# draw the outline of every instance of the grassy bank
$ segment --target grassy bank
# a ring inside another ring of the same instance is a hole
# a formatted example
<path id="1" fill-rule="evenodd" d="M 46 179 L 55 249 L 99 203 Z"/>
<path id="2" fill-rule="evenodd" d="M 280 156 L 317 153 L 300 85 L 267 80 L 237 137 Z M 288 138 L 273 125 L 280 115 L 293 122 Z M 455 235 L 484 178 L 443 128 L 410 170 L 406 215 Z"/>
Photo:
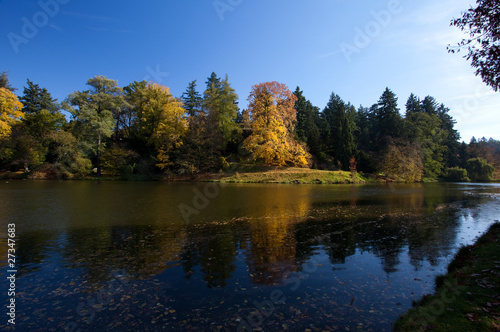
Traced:
<path id="1" fill-rule="evenodd" d="M 479 238 L 475 244 L 461 249 L 449 266 L 447 275 L 436 278 L 436 294 L 426 296 L 414 305 L 413 309 L 399 319 L 394 326 L 395 331 L 500 331 L 500 222 L 496 222 L 484 235 Z"/>
<path id="2" fill-rule="evenodd" d="M 237 171 L 228 171 L 212 175 L 212 179 L 206 179 L 223 183 L 285 183 L 308 184 L 327 184 L 350 183 L 365 183 L 367 180 L 359 174 L 352 176 L 350 172 L 342 171 L 331 171 L 302 168 L 287 168 L 274 167 L 270 168 L 265 168 L 251 169 L 241 168 Z"/>

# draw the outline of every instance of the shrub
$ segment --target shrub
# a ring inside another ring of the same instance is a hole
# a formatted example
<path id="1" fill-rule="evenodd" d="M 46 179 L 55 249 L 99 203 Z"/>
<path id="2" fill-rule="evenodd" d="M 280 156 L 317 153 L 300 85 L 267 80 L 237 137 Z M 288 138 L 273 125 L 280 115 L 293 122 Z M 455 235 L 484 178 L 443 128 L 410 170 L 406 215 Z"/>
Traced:
<path id="1" fill-rule="evenodd" d="M 470 181 L 469 177 L 468 176 L 467 170 L 459 167 L 451 167 L 453 168 L 449 168 L 445 171 L 444 178 L 446 181 L 455 182 L 466 182 Z"/>

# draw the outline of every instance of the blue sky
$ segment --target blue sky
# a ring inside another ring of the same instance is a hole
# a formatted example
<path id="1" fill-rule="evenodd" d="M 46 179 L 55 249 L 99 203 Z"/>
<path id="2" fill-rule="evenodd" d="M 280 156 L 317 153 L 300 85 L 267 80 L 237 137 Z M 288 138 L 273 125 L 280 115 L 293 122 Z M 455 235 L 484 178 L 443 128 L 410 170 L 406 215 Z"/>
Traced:
<path id="1" fill-rule="evenodd" d="M 244 107 L 252 85 L 267 81 L 277 81 L 287 84 L 293 91 L 298 85 L 315 105 L 323 109 L 331 93 L 336 92 L 347 102 L 368 107 L 376 102 L 387 86 L 397 94 L 402 114 L 407 98 L 412 92 L 422 98 L 430 94 L 450 108 L 463 139 L 469 141 L 472 136 L 500 139 L 500 93 L 494 93 L 475 76 L 468 62 L 459 55 L 447 54 L 446 45 L 459 41 L 463 35 L 455 28 L 449 26 L 450 20 L 475 2 L 467 0 L 377 1 L 316 0 L 312 1 L 286 0 L 226 0 L 82 1 L 76 0 L 0 1 L 0 70 L 9 70 L 10 79 L 20 95 L 27 78 L 47 88 L 60 102 L 72 91 L 85 89 L 85 82 L 96 74 L 116 79 L 121 87 L 137 80 L 155 81 L 170 87 L 174 96 L 180 96 L 190 81 L 197 79 L 200 93 L 204 90 L 206 79 L 213 70 L 220 76 L 228 74 L 230 82 L 240 97 L 240 106 Z"/>

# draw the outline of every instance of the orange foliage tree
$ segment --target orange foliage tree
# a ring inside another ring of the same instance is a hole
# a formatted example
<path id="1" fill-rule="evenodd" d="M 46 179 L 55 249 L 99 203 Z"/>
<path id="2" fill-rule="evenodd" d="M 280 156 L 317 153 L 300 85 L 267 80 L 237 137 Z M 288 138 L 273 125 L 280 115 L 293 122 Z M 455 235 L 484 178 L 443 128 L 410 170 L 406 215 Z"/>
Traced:
<path id="1" fill-rule="evenodd" d="M 248 112 L 252 133 L 244 142 L 244 147 L 252 153 L 252 158 L 256 161 L 261 161 L 267 164 L 283 166 L 289 164 L 297 166 L 306 166 L 309 164 L 310 156 L 304 145 L 296 141 L 293 135 L 296 122 L 296 111 L 294 107 L 297 97 L 290 91 L 286 85 L 276 82 L 266 82 L 253 86 L 249 98 Z"/>

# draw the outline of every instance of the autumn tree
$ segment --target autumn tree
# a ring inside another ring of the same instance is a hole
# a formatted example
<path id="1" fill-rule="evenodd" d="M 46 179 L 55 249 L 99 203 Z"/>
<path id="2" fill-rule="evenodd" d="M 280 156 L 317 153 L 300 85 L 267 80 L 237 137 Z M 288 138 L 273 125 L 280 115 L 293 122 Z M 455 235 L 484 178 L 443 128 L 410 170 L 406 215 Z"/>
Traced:
<path id="1" fill-rule="evenodd" d="M 298 143 L 294 138 L 294 133 L 296 121 L 296 112 L 294 105 L 297 98 L 288 88 L 286 85 L 276 82 L 267 82 L 253 86 L 248 99 L 249 103 L 248 111 L 251 123 L 252 133 L 244 142 L 244 147 L 252 153 L 252 158 L 263 162 L 267 164 L 278 165 L 282 165 L 291 164 L 299 166 L 304 166 L 308 165 L 309 159 L 309 155 L 302 144 Z"/>
<path id="2" fill-rule="evenodd" d="M 424 168 L 420 154 L 420 146 L 416 143 L 412 143 L 402 140 L 396 140 L 390 139 L 386 148 L 383 150 L 381 162 L 379 166 L 380 171 L 386 175 L 387 177 L 396 181 L 409 182 L 416 182 L 421 181 L 424 172 Z"/>
<path id="3" fill-rule="evenodd" d="M 87 81 L 87 85 L 91 88 L 85 91 L 76 91 L 69 95 L 63 107 L 71 113 L 73 124 L 73 130 L 76 136 L 85 146 L 90 151 L 96 156 L 97 177 L 101 177 L 101 156 L 105 146 L 105 140 L 113 135 L 113 130 L 115 126 L 114 112 L 122 107 L 124 102 L 121 88 L 117 86 L 117 81 L 101 76 L 95 76 Z"/>
<path id="4" fill-rule="evenodd" d="M 163 169 L 171 165 L 170 153 L 174 149 L 182 145 L 182 139 L 187 129 L 187 122 L 184 118 L 185 109 L 182 106 L 182 102 L 173 96 L 170 92 L 169 88 L 155 83 L 150 83 L 143 87 L 139 84 L 134 92 L 135 96 L 131 99 L 135 104 L 135 121 L 132 128 L 135 137 L 139 138 L 147 148 L 147 151 L 156 158 L 156 165 Z"/>
<path id="5" fill-rule="evenodd" d="M 451 25 L 457 27 L 462 31 L 467 33 L 470 37 L 463 39 L 456 47 L 448 46 L 448 51 L 452 53 L 458 52 L 462 49 L 466 49 L 467 53 L 464 57 L 471 62 L 471 66 L 476 69 L 476 75 L 481 77 L 484 82 L 498 92 L 500 85 L 500 20 L 498 0 L 476 0 L 477 7 L 472 7 L 462 13 L 462 17 L 458 18 L 452 20 Z"/>
<path id="6" fill-rule="evenodd" d="M 0 87 L 0 138 L 3 138 L 9 136 L 12 130 L 12 126 L 20 121 L 24 117 L 24 113 L 22 111 L 23 105 L 18 99 L 16 95 L 11 91 L 4 87 Z"/>

